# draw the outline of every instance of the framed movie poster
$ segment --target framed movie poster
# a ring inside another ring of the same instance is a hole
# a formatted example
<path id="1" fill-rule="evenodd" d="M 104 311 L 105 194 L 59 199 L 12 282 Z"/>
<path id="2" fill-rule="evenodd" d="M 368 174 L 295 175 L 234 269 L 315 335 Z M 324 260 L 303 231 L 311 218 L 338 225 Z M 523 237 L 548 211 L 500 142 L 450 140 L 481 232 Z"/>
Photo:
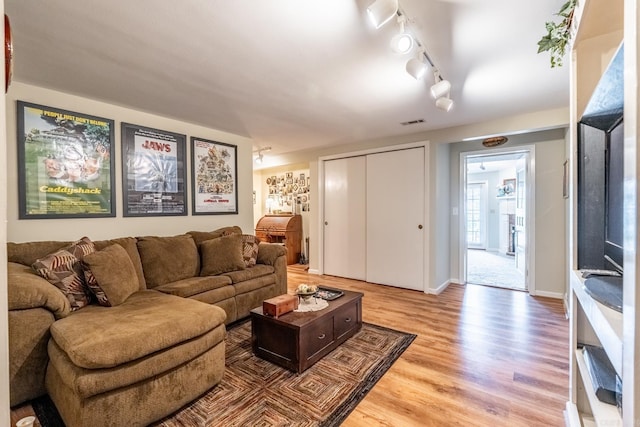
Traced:
<path id="1" fill-rule="evenodd" d="M 121 124 L 122 139 L 123 193 L 123 213 L 124 217 L 147 216 L 176 216 L 187 215 L 185 158 L 186 154 L 186 136 L 179 134 L 126 123 Z"/>
<path id="2" fill-rule="evenodd" d="M 237 146 L 198 138 L 191 136 L 192 178 L 192 215 L 226 214 L 238 214 L 237 165 Z"/>
<path id="3" fill-rule="evenodd" d="M 115 184 L 113 147 L 114 143 L 114 121 L 99 117 L 26 102 L 17 101 L 17 120 L 19 219 L 39 219 L 105 217 L 112 217 L 116 216 L 114 188 Z"/>

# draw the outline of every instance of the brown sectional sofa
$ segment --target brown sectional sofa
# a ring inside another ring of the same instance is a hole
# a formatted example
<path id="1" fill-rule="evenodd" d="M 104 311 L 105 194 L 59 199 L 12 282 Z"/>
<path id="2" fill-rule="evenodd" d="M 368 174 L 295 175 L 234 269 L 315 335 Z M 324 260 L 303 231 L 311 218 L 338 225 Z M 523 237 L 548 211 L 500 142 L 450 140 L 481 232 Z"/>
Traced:
<path id="1" fill-rule="evenodd" d="M 241 234 L 239 227 L 227 227 L 211 232 L 191 232 L 177 236 L 159 236 L 129 237 L 94 242 L 96 250 L 105 250 L 115 244 L 122 245 L 134 268 L 112 268 L 116 285 L 122 282 L 134 286 L 118 305 L 108 307 L 92 304 L 73 311 L 68 298 L 56 287 L 35 273 L 31 266 L 37 260 L 72 243 L 59 241 L 8 243 L 9 346 L 11 406 L 16 405 L 48 393 L 68 426 L 145 425 L 168 415 L 205 392 L 221 380 L 224 370 L 224 349 L 225 325 L 245 317 L 264 300 L 287 292 L 286 251 L 282 245 L 259 243 L 256 265 L 245 268 L 235 251 L 227 251 L 225 234 Z"/>

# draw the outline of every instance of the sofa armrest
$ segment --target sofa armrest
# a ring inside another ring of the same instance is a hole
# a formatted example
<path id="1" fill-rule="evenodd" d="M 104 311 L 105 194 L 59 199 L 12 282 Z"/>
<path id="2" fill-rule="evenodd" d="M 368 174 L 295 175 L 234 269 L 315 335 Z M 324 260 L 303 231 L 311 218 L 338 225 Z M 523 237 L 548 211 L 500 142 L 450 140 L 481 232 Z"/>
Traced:
<path id="1" fill-rule="evenodd" d="M 51 311 L 56 318 L 66 317 L 71 311 L 69 300 L 65 296 L 60 290 L 43 278 L 37 275 L 30 267 L 18 263 L 8 262 L 8 306 L 9 310 L 21 310 L 41 307 Z"/>
<path id="2" fill-rule="evenodd" d="M 257 263 L 262 264 L 275 266 L 277 259 L 281 256 L 286 256 L 286 249 L 283 245 L 275 243 L 269 243 L 261 242 L 259 246 L 257 258 Z"/>

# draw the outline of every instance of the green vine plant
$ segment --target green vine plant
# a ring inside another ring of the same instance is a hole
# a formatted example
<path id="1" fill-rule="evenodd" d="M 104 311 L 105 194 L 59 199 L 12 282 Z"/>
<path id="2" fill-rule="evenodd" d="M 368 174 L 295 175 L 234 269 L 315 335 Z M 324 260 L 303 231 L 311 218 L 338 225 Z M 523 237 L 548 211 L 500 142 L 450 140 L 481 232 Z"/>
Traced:
<path id="1" fill-rule="evenodd" d="M 549 51 L 551 56 L 550 58 L 551 68 L 563 66 L 562 61 L 566 51 L 566 47 L 570 39 L 570 29 L 577 0 L 570 0 L 565 3 L 555 15 L 561 18 L 560 22 L 549 21 L 545 23 L 547 34 L 542 37 L 538 42 L 538 53 Z"/>

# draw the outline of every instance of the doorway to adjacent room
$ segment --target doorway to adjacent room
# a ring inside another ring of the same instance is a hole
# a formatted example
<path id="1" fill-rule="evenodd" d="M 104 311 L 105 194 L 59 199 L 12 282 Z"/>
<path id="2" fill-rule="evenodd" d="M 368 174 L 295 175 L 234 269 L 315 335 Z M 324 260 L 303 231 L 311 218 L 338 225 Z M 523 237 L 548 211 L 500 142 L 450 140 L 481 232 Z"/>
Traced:
<path id="1" fill-rule="evenodd" d="M 462 195 L 460 228 L 463 243 L 461 257 L 461 262 L 465 283 L 486 285 L 525 291 L 531 291 L 533 284 L 528 276 L 531 247 L 530 231 L 533 218 L 529 213 L 533 202 L 533 183 L 531 165 L 531 150 L 527 148 L 513 151 L 471 152 L 461 154 L 462 180 Z"/>

